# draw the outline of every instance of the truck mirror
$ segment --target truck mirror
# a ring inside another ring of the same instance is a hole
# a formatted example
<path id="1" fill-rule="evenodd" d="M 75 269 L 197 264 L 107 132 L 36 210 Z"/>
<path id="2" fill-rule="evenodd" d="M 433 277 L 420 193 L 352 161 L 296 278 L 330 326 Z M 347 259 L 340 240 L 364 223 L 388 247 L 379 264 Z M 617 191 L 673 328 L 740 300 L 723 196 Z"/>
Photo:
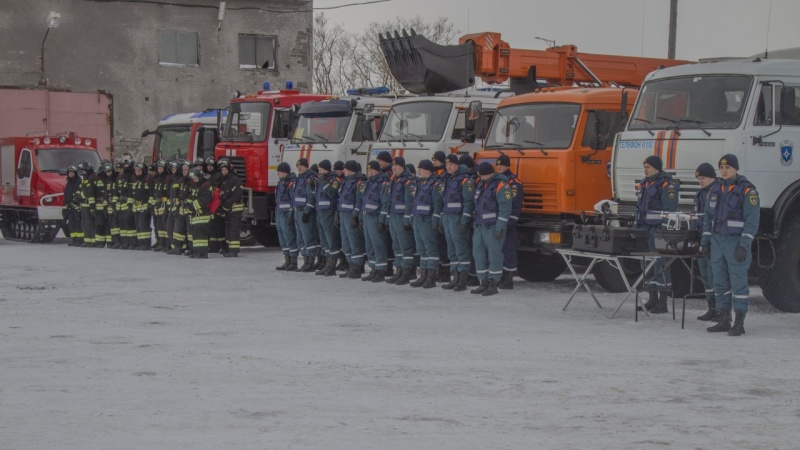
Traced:
<path id="1" fill-rule="evenodd" d="M 610 112 L 603 110 L 594 111 L 595 119 L 595 134 L 590 141 L 590 147 L 594 150 L 603 150 L 607 148 L 607 139 L 610 127 Z"/>
<path id="2" fill-rule="evenodd" d="M 465 113 L 465 136 L 469 136 L 471 132 L 473 135 L 473 143 L 476 125 L 481 116 L 482 112 L 482 103 L 479 101 L 471 101 Z"/>
<path id="3" fill-rule="evenodd" d="M 141 135 L 141 139 L 144 139 L 152 133 L 150 130 L 144 130 Z"/>
<path id="4" fill-rule="evenodd" d="M 291 107 L 291 112 L 295 114 L 297 114 L 300 108 L 300 105 L 296 103 L 293 103 Z"/>
<path id="5" fill-rule="evenodd" d="M 202 145 L 201 149 L 204 159 L 213 156 L 214 149 L 215 143 L 215 135 L 214 130 L 204 129 L 202 133 Z"/>

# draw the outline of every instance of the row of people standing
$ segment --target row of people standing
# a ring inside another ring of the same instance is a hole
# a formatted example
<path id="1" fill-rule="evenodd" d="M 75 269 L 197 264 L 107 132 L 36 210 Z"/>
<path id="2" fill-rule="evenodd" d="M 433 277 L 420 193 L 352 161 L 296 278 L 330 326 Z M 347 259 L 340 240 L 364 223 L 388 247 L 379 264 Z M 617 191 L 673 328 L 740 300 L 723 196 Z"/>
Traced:
<path id="1" fill-rule="evenodd" d="M 442 288 L 463 291 L 470 285 L 478 285 L 471 293 L 489 295 L 497 294 L 497 288 L 512 288 L 516 265 L 516 225 L 523 193 L 522 186 L 508 169 L 511 163 L 506 155 L 496 161 L 500 173 L 488 162 L 483 162 L 475 172 L 471 157 L 437 152 L 432 160 L 423 160 L 415 167 L 406 164 L 404 159 L 382 151 L 368 165 L 366 175 L 357 161 L 338 162 L 321 161 L 314 171 L 304 157 L 297 161 L 297 176 L 286 161 L 278 166 L 279 181 L 276 196 L 278 234 L 285 260 L 278 270 L 313 272 L 319 275 L 334 276 L 337 270 L 344 271 L 339 277 L 428 288 L 444 281 Z M 366 265 L 372 270 L 363 277 Z M 305 258 L 298 268 L 298 256 Z"/>

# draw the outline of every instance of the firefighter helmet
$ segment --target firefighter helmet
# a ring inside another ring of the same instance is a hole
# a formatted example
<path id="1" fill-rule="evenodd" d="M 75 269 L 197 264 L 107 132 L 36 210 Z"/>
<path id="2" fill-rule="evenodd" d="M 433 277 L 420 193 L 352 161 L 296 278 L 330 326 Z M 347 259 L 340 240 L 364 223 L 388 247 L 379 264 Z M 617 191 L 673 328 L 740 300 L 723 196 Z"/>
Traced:
<path id="1" fill-rule="evenodd" d="M 213 156 L 206 158 L 205 163 L 207 165 L 216 165 L 216 160 Z"/>
<path id="2" fill-rule="evenodd" d="M 201 158 L 197 158 L 196 160 L 195 158 L 193 165 L 197 166 L 201 166 L 204 165 L 204 160 Z"/>
<path id="3" fill-rule="evenodd" d="M 231 170 L 231 166 L 230 162 L 226 159 L 222 158 L 218 163 L 218 168 L 220 169 L 224 167 L 228 168 L 228 170 Z"/>
<path id="4" fill-rule="evenodd" d="M 78 167 L 77 167 L 74 165 L 70 165 L 67 170 L 67 173 L 72 172 L 78 173 Z"/>
<path id="5" fill-rule="evenodd" d="M 85 161 L 82 161 L 78 164 L 77 169 L 83 171 L 93 171 L 93 167 L 92 166 L 89 162 L 84 160 Z"/>
<path id="6" fill-rule="evenodd" d="M 196 167 L 190 171 L 190 177 L 194 178 L 198 178 L 198 180 L 203 178 L 203 171 L 199 168 Z"/>
<path id="7" fill-rule="evenodd" d="M 122 162 L 117 162 L 115 166 L 117 168 L 115 169 L 120 169 L 124 168 L 124 163 Z"/>
<path id="8" fill-rule="evenodd" d="M 178 163 L 177 161 L 170 161 L 168 165 L 169 166 L 169 170 L 175 170 L 177 169 L 179 164 Z"/>
<path id="9" fill-rule="evenodd" d="M 104 162 L 101 166 L 103 172 L 110 172 L 114 170 L 114 169 L 110 161 L 106 162 Z"/>
<path id="10" fill-rule="evenodd" d="M 166 168 L 167 164 L 166 161 L 162 160 L 160 160 L 156 163 L 156 167 L 159 167 Z"/>
<path id="11" fill-rule="evenodd" d="M 134 169 L 139 169 L 143 171 L 145 170 L 145 165 L 143 163 L 139 162 L 134 165 Z"/>

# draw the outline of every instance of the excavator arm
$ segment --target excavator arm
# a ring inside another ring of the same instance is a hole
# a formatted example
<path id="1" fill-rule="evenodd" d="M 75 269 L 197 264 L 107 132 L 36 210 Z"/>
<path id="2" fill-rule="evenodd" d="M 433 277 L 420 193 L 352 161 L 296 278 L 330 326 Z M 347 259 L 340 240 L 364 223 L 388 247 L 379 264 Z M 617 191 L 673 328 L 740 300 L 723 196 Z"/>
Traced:
<path id="1" fill-rule="evenodd" d="M 659 68 L 689 63 L 689 61 L 583 53 L 579 53 L 575 45 L 566 45 L 540 50 L 513 49 L 502 39 L 500 33 L 488 32 L 466 35 L 459 38 L 459 45 L 442 46 L 434 43 L 412 31 L 409 35 L 405 30 L 401 35 L 395 31 L 394 37 L 381 35 L 380 44 L 390 70 L 399 83 L 412 93 L 421 94 L 436 94 L 471 87 L 477 77 L 490 84 L 502 83 L 510 79 L 510 88 L 517 93 L 529 92 L 539 87 L 542 80 L 549 85 L 568 86 L 587 83 L 598 86 L 618 85 L 623 86 L 640 86 L 647 74 Z"/>

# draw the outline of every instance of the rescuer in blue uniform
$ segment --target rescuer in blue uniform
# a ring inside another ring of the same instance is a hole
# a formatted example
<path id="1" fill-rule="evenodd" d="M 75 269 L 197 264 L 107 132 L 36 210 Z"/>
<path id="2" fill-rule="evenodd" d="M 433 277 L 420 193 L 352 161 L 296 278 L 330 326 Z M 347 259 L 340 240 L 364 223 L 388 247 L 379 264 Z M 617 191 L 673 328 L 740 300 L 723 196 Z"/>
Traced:
<path id="1" fill-rule="evenodd" d="M 506 239 L 505 237 L 503 252 L 504 254 L 503 275 L 497 286 L 500 289 L 513 289 L 513 277 L 517 274 L 518 266 L 518 249 L 517 226 L 521 212 L 524 193 L 524 188 L 523 184 L 510 169 L 511 162 L 509 157 L 503 154 L 499 156 L 496 162 L 497 172 L 505 176 L 512 194 L 512 210 L 508 221 Z"/>
<path id="2" fill-rule="evenodd" d="M 745 333 L 744 320 L 748 310 L 749 297 L 748 271 L 752 258 L 751 246 L 759 227 L 760 215 L 760 199 L 755 187 L 743 176 L 738 174 L 739 166 L 737 156 L 727 153 L 719 160 L 720 179 L 710 190 L 704 219 L 703 236 L 701 242 L 705 254 L 710 257 L 718 315 L 715 319 L 718 323 L 706 330 L 710 332 L 720 332 L 727 331 L 730 336 L 739 336 Z M 731 328 L 731 307 L 735 312 L 734 324 Z"/>
<path id="3" fill-rule="evenodd" d="M 671 175 L 662 171 L 663 163 L 660 157 L 652 155 L 644 159 L 643 166 L 645 177 L 637 187 L 637 215 L 636 228 L 646 228 L 648 241 L 648 249 L 651 253 L 656 251 L 655 242 L 656 231 L 660 228 L 663 220 L 661 213 L 677 211 L 679 196 L 679 186 L 673 180 Z M 652 267 L 645 275 L 645 288 L 649 293 L 649 299 L 644 305 L 647 310 L 653 313 L 668 313 L 667 304 L 668 293 L 672 290 L 670 271 L 664 269 L 665 265 L 664 258 L 659 258 Z"/>
<path id="4" fill-rule="evenodd" d="M 386 280 L 389 284 L 404 285 L 416 278 L 415 269 L 413 269 L 415 246 L 413 231 L 410 224 L 413 201 L 411 194 L 411 187 L 414 182 L 414 176 L 405 166 L 405 161 L 403 157 L 395 157 L 392 167 L 393 174 L 390 180 L 389 189 L 389 229 L 395 257 L 395 274 Z"/>
<path id="5" fill-rule="evenodd" d="M 469 287 L 474 287 L 480 285 L 475 267 L 474 257 L 471 250 L 472 248 L 472 238 L 473 234 L 470 230 L 468 234 L 469 247 L 470 251 L 470 263 L 468 271 L 466 285 Z M 468 174 L 473 181 L 473 182 L 476 187 L 480 179 L 475 168 L 473 159 L 468 155 L 462 155 L 459 159 L 459 165 L 466 166 Z"/>
<path id="6" fill-rule="evenodd" d="M 441 287 L 445 289 L 452 289 L 456 291 L 467 290 L 467 274 L 470 264 L 471 249 L 469 239 L 474 208 L 474 182 L 467 170 L 467 166 L 460 166 L 457 154 L 449 154 L 446 159 L 446 167 L 447 173 L 440 181 L 442 196 L 442 224 L 446 241 L 452 280 Z"/>
<path id="7" fill-rule="evenodd" d="M 344 165 L 344 173 L 345 177 L 339 188 L 339 202 L 338 207 L 339 213 L 339 226 L 341 231 L 342 249 L 347 257 L 349 264 L 348 270 L 339 278 L 360 278 L 364 271 L 365 246 L 363 232 L 361 228 L 359 219 L 361 208 L 358 193 L 363 192 L 365 188 L 366 176 L 360 173 L 360 166 L 355 160 L 349 160 Z"/>
<path id="8" fill-rule="evenodd" d="M 480 294 L 487 296 L 497 294 L 497 284 L 501 279 L 503 271 L 503 248 L 512 206 L 512 194 L 504 175 L 495 173 L 494 167 L 489 162 L 483 162 L 479 165 L 478 172 L 481 179 L 475 190 L 475 200 L 473 246 L 473 255 L 475 259 L 477 275 L 480 281 L 480 287 L 469 291 L 473 294 Z"/>
<path id="9" fill-rule="evenodd" d="M 694 201 L 694 212 L 702 214 L 697 224 L 697 229 L 702 235 L 705 211 L 708 195 L 716 180 L 716 173 L 714 167 L 708 163 L 702 163 L 696 170 L 695 175 L 700 187 L 695 196 Z M 708 305 L 708 311 L 704 314 L 698 317 L 698 320 L 705 321 L 710 321 L 716 316 L 715 304 L 716 304 L 714 291 L 713 278 L 713 272 L 710 267 L 710 261 L 707 257 L 697 260 L 701 278 L 704 285 L 705 293 Z"/>
<path id="10" fill-rule="evenodd" d="M 317 275 L 334 276 L 338 260 L 341 253 L 341 239 L 337 217 L 338 191 L 341 180 L 332 169 L 330 160 L 324 160 L 319 163 L 319 174 L 316 192 L 316 200 L 317 220 L 322 233 L 320 237 L 322 248 L 326 258 L 326 265 L 314 273 Z"/>
<path id="11" fill-rule="evenodd" d="M 277 172 L 279 180 L 276 191 L 276 224 L 279 241 L 285 260 L 283 265 L 276 267 L 276 270 L 295 271 L 298 269 L 297 261 L 299 250 L 297 243 L 296 230 L 294 224 L 294 188 L 296 181 L 296 176 L 293 172 L 292 174 L 290 164 L 283 162 L 277 166 Z"/>
<path id="12" fill-rule="evenodd" d="M 358 196 L 362 205 L 362 216 L 368 264 L 372 270 L 370 274 L 363 278 L 362 281 L 384 282 L 388 264 L 387 239 L 387 228 L 389 204 L 389 179 L 382 171 L 377 161 L 369 161 L 367 172 L 368 177 L 363 192 L 359 191 Z"/>
<path id="13" fill-rule="evenodd" d="M 319 249 L 319 238 L 316 223 L 315 203 L 316 199 L 316 178 L 317 174 L 309 169 L 309 161 L 305 158 L 300 158 L 296 164 L 298 174 L 294 189 L 295 224 L 297 231 L 297 238 L 301 253 L 305 261 L 298 271 L 305 272 L 311 272 L 315 270 L 316 263 L 315 259 Z"/>
<path id="14" fill-rule="evenodd" d="M 436 278 L 437 282 L 449 283 L 451 281 L 450 274 L 451 268 L 447 244 L 443 229 L 440 224 L 437 237 L 438 241 L 439 261 L 439 265 Z M 442 181 L 448 174 L 445 167 L 446 161 L 446 154 L 442 151 L 436 151 L 433 155 L 431 160 L 434 166 L 433 175 L 438 181 Z M 440 182 L 440 190 L 443 185 Z"/>
<path id="15" fill-rule="evenodd" d="M 390 180 L 393 175 L 393 162 L 391 154 L 387 151 L 382 151 L 377 155 L 376 159 L 380 167 L 380 171 Z M 393 276 L 396 263 L 391 233 L 385 233 L 387 244 L 387 265 L 386 276 Z M 388 228 L 388 221 L 386 227 Z"/>
<path id="16" fill-rule="evenodd" d="M 338 200 L 337 205 L 334 211 L 334 218 L 337 229 L 339 233 L 339 245 L 340 251 L 338 255 L 338 262 L 335 268 L 336 271 L 340 271 L 347 270 L 349 264 L 348 259 L 341 247 L 341 234 L 339 227 Z M 338 159 L 333 165 L 333 173 L 338 179 L 340 185 L 344 178 L 344 162 Z"/>
<path id="17" fill-rule="evenodd" d="M 419 178 L 413 186 L 412 190 L 413 202 L 411 223 L 413 227 L 417 251 L 420 257 L 421 276 L 409 285 L 413 287 L 435 288 L 439 266 L 439 247 L 438 240 L 440 216 L 442 203 L 438 180 L 435 176 L 433 163 L 429 160 L 421 160 L 417 167 Z"/>

